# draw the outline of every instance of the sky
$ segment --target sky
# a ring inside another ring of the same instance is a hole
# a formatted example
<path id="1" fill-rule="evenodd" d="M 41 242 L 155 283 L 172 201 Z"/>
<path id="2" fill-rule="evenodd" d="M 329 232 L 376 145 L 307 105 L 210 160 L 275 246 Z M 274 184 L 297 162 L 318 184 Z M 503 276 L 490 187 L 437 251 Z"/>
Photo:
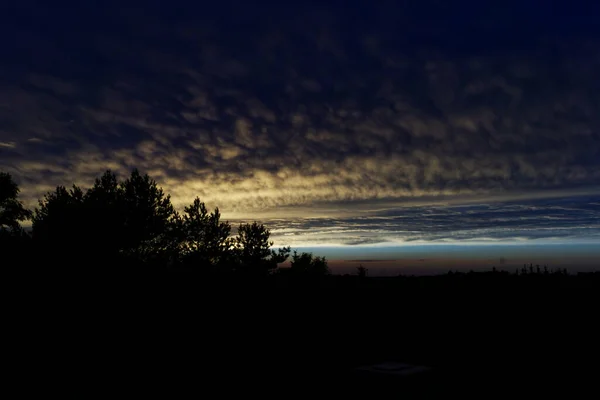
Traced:
<path id="1" fill-rule="evenodd" d="M 172 197 L 174 205 L 180 210 L 197 196 L 232 222 L 258 220 L 271 228 L 276 247 L 285 245 L 326 256 L 337 271 L 350 271 L 361 263 L 375 274 L 418 273 L 463 269 L 517 268 L 528 262 L 579 271 L 600 268 L 600 83 L 600 5 L 561 1 L 298 1 L 149 1 L 57 2 L 24 0 L 0 6 L 0 170 L 11 173 L 21 187 L 22 200 L 30 207 L 55 185 L 88 185 L 107 168 L 125 178 L 134 167 L 151 175 Z"/>

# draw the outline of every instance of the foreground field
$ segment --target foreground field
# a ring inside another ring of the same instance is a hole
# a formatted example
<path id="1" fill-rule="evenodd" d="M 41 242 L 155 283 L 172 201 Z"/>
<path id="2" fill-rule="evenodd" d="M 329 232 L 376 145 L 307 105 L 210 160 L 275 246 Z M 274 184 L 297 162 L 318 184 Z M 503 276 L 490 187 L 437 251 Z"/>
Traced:
<path id="1" fill-rule="evenodd" d="M 383 278 L 328 277 L 318 281 L 293 281 L 278 279 L 255 281 L 204 280 L 192 273 L 152 273 L 125 277 L 93 276 L 56 280 L 48 293 L 51 297 L 36 312 L 47 332 L 38 344 L 46 362 L 54 360 L 54 383 L 66 393 L 82 393 L 83 397 L 111 393 L 116 397 L 130 397 L 146 393 L 196 397 L 213 393 L 294 397 L 302 393 L 324 393 L 381 398 L 393 393 L 418 398 L 445 397 L 451 394 L 478 396 L 565 393 L 574 396 L 594 384 L 598 370 L 597 319 L 598 277 L 521 277 L 478 275 L 457 277 Z M 391 361 L 428 366 L 431 372 L 405 377 L 358 372 L 358 366 Z"/>

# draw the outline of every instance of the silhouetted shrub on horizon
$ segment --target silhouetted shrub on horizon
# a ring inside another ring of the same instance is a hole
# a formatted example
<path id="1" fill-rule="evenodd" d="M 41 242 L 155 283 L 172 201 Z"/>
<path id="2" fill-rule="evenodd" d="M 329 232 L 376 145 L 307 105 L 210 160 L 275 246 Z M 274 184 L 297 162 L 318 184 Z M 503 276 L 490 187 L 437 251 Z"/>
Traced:
<path id="1" fill-rule="evenodd" d="M 292 276 L 305 277 L 321 277 L 330 275 L 330 271 L 325 257 L 314 256 L 312 253 L 303 252 L 299 254 L 297 251 L 294 251 L 292 257 L 290 265 L 289 272 Z"/>

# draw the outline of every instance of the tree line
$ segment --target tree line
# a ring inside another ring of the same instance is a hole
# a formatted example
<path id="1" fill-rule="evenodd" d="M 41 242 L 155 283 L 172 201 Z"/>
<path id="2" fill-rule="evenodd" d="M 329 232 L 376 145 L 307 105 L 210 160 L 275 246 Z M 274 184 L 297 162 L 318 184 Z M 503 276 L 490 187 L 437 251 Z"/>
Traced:
<path id="1" fill-rule="evenodd" d="M 150 176 L 134 169 L 127 179 L 119 181 L 115 173 L 108 170 L 94 181 L 87 191 L 76 185 L 69 188 L 60 186 L 45 195 L 34 210 L 27 210 L 19 199 L 19 188 L 10 174 L 0 172 L 0 246 L 3 260 L 13 264 L 28 262 L 55 263 L 65 267 L 81 268 L 118 266 L 133 267 L 196 269 L 211 274 L 234 274 L 239 276 L 262 277 L 278 272 L 311 276 L 329 275 L 327 260 L 309 253 L 292 252 L 290 247 L 273 249 L 269 228 L 257 222 L 239 224 L 234 235 L 232 224 L 222 220 L 218 207 L 210 211 L 198 197 L 180 213 L 173 207 L 170 195 L 165 193 Z M 24 230 L 20 224 L 28 220 L 32 222 L 31 231 Z M 290 259 L 290 268 L 281 269 L 280 265 Z"/>

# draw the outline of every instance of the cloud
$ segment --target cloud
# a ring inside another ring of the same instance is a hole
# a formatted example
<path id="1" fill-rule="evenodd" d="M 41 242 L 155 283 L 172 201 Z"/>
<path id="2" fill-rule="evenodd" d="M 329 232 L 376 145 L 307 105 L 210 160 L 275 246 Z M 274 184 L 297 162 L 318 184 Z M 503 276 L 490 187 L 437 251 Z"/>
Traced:
<path id="1" fill-rule="evenodd" d="M 451 42 L 441 21 L 426 33 L 403 14 L 379 5 L 368 11 L 347 10 L 365 18 L 351 21 L 325 5 L 319 13 L 299 7 L 291 14 L 280 8 L 267 13 L 259 7 L 241 6 L 245 13 L 226 14 L 221 24 L 184 19 L 171 23 L 167 14 L 151 8 L 129 20 L 125 11 L 111 15 L 112 31 L 93 25 L 79 26 L 78 34 L 64 39 L 41 31 L 35 24 L 12 27 L 28 48 L 40 50 L 40 61 L 34 65 L 18 51 L 9 49 L 10 61 L 1 65 L 0 98 L 0 169 L 13 173 L 22 184 L 25 203 L 32 205 L 53 185 L 88 184 L 107 167 L 124 176 L 135 166 L 153 175 L 181 208 L 197 196 L 232 218 L 258 216 L 266 218 L 331 217 L 335 227 L 384 204 L 429 206 L 436 201 L 478 202 L 491 197 L 519 198 L 553 196 L 566 190 L 592 190 L 600 179 L 599 62 L 593 40 L 572 39 L 548 44 L 539 37 L 523 37 L 521 48 L 511 49 L 491 38 L 474 35 Z M 432 216 L 412 217 L 421 230 L 409 233 L 372 224 L 385 216 L 374 214 L 354 231 L 345 224 L 344 233 L 335 232 L 336 243 L 354 244 L 404 240 L 464 240 L 476 237 L 498 239 L 503 235 L 470 224 L 470 218 L 458 213 L 458 224 L 437 226 Z M 558 229 L 544 231 L 540 225 L 522 237 L 563 235 Z M 424 233 L 427 229 L 438 229 L 437 237 Z M 60 20 L 68 27 L 79 22 Z"/>
<path id="2" fill-rule="evenodd" d="M 378 245 L 383 246 L 437 243 L 481 244 L 486 243 L 534 243 L 538 241 L 561 243 L 574 241 L 594 243 L 600 240 L 600 207 L 594 202 L 595 196 L 578 196 L 539 200 L 494 202 L 483 204 L 396 207 L 386 210 L 364 212 L 361 216 L 313 219 L 295 218 L 288 220 L 268 220 L 277 243 L 295 246 L 325 246 Z"/>

